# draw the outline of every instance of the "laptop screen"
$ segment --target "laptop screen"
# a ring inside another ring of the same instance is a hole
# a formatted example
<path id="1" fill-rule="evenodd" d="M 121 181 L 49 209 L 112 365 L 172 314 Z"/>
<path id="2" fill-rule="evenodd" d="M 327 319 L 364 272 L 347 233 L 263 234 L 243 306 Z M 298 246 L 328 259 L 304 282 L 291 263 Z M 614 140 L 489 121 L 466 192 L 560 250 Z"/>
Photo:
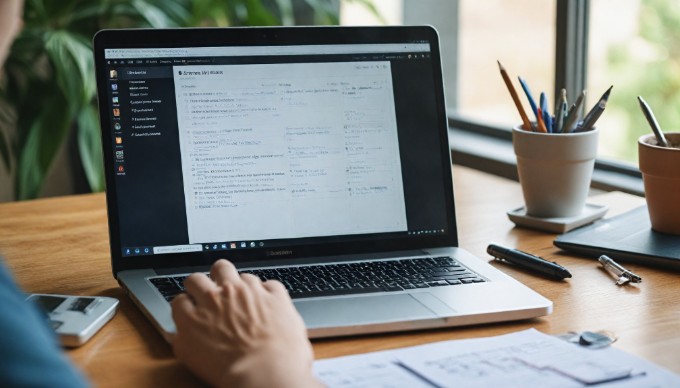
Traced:
<path id="1" fill-rule="evenodd" d="M 438 54 L 428 39 L 406 39 L 393 41 L 325 43 L 284 40 L 254 44 L 192 45 L 190 40 L 184 45 L 168 44 L 105 45 L 98 59 L 98 81 L 106 168 L 112 248 L 120 257 L 134 260 L 148 256 L 207 253 L 236 258 L 246 251 L 267 252 L 271 257 L 295 247 L 370 245 L 377 249 L 391 241 L 413 241 L 453 235 L 450 165 L 446 138 Z"/>

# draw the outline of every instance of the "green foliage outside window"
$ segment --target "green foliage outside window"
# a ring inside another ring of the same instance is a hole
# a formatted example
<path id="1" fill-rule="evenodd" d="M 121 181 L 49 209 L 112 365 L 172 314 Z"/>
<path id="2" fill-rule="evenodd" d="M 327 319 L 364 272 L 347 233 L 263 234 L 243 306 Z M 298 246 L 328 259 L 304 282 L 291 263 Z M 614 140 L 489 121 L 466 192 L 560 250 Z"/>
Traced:
<path id="1" fill-rule="evenodd" d="M 637 164 L 637 139 L 641 136 L 652 132 L 638 105 L 636 96 L 641 95 L 652 108 L 662 128 L 666 131 L 680 131 L 680 8 L 676 0 L 642 0 L 639 16 L 640 26 L 640 36 L 655 55 L 655 60 L 641 57 L 624 44 L 610 48 L 608 55 L 609 69 L 617 79 L 627 80 L 616 84 L 612 96 L 612 109 L 620 112 L 627 121 L 625 128 L 618 129 L 626 140 L 620 144 L 616 152 L 622 159 Z"/>

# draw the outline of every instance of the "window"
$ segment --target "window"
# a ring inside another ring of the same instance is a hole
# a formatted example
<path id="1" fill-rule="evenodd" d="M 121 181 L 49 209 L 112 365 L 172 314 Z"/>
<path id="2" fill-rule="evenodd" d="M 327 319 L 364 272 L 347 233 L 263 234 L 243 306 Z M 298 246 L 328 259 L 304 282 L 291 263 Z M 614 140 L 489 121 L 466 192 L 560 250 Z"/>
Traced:
<path id="1" fill-rule="evenodd" d="M 458 65 L 458 91 L 456 112 L 461 116 L 505 128 L 509 128 L 520 122 L 520 118 L 500 77 L 497 60 L 502 63 L 515 83 L 519 74 L 526 79 L 537 99 L 540 91 L 545 91 L 551 101 L 553 100 L 555 26 L 554 21 L 555 3 L 551 1 L 513 0 L 489 0 L 485 1 L 461 0 L 459 4 L 459 58 L 463 58 Z"/>
<path id="2" fill-rule="evenodd" d="M 358 5 L 343 5 L 342 24 L 433 24 L 440 32 L 446 92 L 452 133 L 452 151 L 455 162 L 516 179 L 515 159 L 511 144 L 510 127 L 521 120 L 500 77 L 496 60 L 501 61 L 515 82 L 517 76 L 525 77 L 536 99 L 543 90 L 552 107 L 557 90 L 566 87 L 570 102 L 585 88 L 588 93 L 586 109 L 590 108 L 610 85 L 615 85 L 607 109 L 598 123 L 601 129 L 600 150 L 593 181 L 595 187 L 642 193 L 642 184 L 637 166 L 637 138 L 650 130 L 634 98 L 641 93 L 656 112 L 662 126 L 669 130 L 680 120 L 680 84 L 680 74 L 675 67 L 680 61 L 680 9 L 670 0 L 559 0 L 538 2 L 529 0 L 400 0 L 373 0 L 384 20 L 358 14 Z M 528 102 L 524 109 L 530 113 Z"/>
<path id="3" fill-rule="evenodd" d="M 602 145 L 600 152 L 602 156 L 638 165 L 637 140 L 641 135 L 651 133 L 650 127 L 642 114 L 636 96 L 641 95 L 652 108 L 663 130 L 670 131 L 680 129 L 680 67 L 680 10 L 676 1 L 664 0 L 590 0 L 590 22 L 588 60 L 588 90 L 602 91 L 611 84 L 615 84 L 606 113 L 601 119 L 601 127 L 608 129 L 602 132 Z"/>

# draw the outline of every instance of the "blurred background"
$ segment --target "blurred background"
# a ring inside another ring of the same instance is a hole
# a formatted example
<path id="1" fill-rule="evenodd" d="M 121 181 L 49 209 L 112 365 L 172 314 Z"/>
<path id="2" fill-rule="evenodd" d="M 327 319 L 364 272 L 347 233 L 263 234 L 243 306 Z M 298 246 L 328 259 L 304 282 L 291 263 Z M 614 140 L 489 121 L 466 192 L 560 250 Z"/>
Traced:
<path id="1" fill-rule="evenodd" d="M 449 113 L 508 130 L 520 120 L 499 75 L 496 59 L 502 62 L 514 80 L 519 74 L 526 79 L 535 95 L 545 91 L 554 107 L 556 1 L 508 0 L 200 0 L 108 0 L 95 2 L 84 0 L 26 0 L 23 31 L 15 42 L 0 81 L 0 202 L 103 190 L 104 186 L 91 43 L 93 33 L 102 28 L 340 24 L 344 25 L 433 24 L 440 32 Z M 588 62 L 587 73 L 588 110 L 610 85 L 614 85 L 607 109 L 598 123 L 601 130 L 600 156 L 631 167 L 637 164 L 637 138 L 650 130 L 637 104 L 636 95 L 642 95 L 654 110 L 664 130 L 680 130 L 680 8 L 674 0 L 589 0 Z"/>

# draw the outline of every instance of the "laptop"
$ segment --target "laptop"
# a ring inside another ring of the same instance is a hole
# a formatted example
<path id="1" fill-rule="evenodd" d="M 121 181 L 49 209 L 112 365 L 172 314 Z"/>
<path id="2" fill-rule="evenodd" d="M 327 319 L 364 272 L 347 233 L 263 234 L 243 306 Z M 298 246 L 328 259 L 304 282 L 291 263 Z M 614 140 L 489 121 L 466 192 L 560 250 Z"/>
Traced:
<path id="1" fill-rule="evenodd" d="M 142 30 L 105 30 L 94 36 L 94 48 L 106 181 L 106 191 L 113 276 L 168 341 L 175 330 L 169 302 L 181 290 L 185 276 L 196 271 L 207 272 L 214 261 L 226 257 L 241 271 L 254 273 L 264 279 L 279 279 L 285 284 L 312 338 L 444 327 L 533 318 L 551 313 L 553 303 L 458 246 L 451 163 L 438 37 L 435 29 L 425 26 L 397 27 L 302 27 Z"/>

